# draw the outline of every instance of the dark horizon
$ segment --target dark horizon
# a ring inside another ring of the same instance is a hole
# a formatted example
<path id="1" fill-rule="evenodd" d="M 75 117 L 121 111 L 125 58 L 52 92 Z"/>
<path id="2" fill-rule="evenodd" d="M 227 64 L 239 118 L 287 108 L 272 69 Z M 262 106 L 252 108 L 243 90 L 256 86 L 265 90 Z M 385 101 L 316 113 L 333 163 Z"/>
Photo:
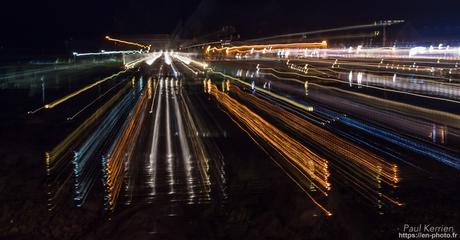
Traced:
<path id="1" fill-rule="evenodd" d="M 1 18 L 3 33 L 0 39 L 0 49 L 64 49 L 66 41 L 73 40 L 103 41 L 102 37 L 106 35 L 161 34 L 178 34 L 183 38 L 191 38 L 215 31 L 225 26 L 233 26 L 242 39 L 269 35 L 369 23 L 382 20 L 406 20 L 406 25 L 422 38 L 438 37 L 442 40 L 460 36 L 460 17 L 456 12 L 460 4 L 454 1 L 439 1 L 435 4 L 421 1 L 409 1 L 399 2 L 394 0 L 381 2 L 356 1 L 352 3 L 340 1 L 320 1 L 310 2 L 290 0 L 281 2 L 276 0 L 268 1 L 226 1 L 194 0 L 183 2 L 177 0 L 161 1 L 137 1 L 115 2 L 108 1 L 92 2 L 63 2 L 55 0 L 41 2 L 9 2 L 5 4 Z"/>

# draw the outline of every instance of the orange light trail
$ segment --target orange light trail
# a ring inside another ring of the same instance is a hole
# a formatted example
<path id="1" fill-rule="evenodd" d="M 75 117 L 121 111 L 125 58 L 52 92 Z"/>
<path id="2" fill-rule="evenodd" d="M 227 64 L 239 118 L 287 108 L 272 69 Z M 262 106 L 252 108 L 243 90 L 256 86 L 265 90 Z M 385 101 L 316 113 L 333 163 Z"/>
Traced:
<path id="1" fill-rule="evenodd" d="M 256 50 L 269 49 L 281 49 L 302 48 L 325 48 L 328 46 L 326 41 L 321 41 L 323 42 L 311 43 L 299 43 L 277 44 L 270 44 L 250 45 L 246 45 L 230 47 L 223 47 L 219 48 L 215 47 L 208 47 L 206 50 L 207 53 L 215 51 L 226 51 L 226 53 L 251 51 L 252 49 Z"/>
<path id="2" fill-rule="evenodd" d="M 146 108 L 148 100 L 147 88 L 145 88 L 143 93 L 130 116 L 122 133 L 115 143 L 113 152 L 105 158 L 105 186 L 108 194 L 107 201 L 109 210 L 114 210 L 124 181 L 124 174 L 126 166 L 132 157 L 137 137 L 139 136 L 142 124 L 145 118 Z"/>
<path id="3" fill-rule="evenodd" d="M 48 104 L 44 105 L 44 108 L 49 109 L 53 108 L 66 101 L 96 86 L 101 84 L 118 76 L 121 74 L 122 74 L 129 70 L 127 69 L 122 71 L 121 71 L 105 78 L 91 84 L 81 89 L 70 94 L 52 102 Z"/>
<path id="4" fill-rule="evenodd" d="M 144 45 L 139 43 L 127 41 L 118 39 L 112 38 L 109 36 L 105 36 L 105 40 L 106 39 L 110 41 L 121 43 L 125 44 L 132 45 L 147 49 L 148 50 L 150 50 L 151 46 L 152 45 Z"/>

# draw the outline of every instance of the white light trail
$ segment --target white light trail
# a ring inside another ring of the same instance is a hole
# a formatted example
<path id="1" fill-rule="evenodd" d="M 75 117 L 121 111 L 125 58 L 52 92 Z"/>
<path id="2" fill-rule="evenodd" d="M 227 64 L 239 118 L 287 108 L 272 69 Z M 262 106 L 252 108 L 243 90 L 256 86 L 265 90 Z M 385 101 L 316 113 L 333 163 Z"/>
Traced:
<path id="1" fill-rule="evenodd" d="M 159 82 L 158 103 L 155 114 L 154 126 L 152 140 L 152 144 L 150 150 L 149 160 L 149 164 L 147 168 L 148 174 L 150 178 L 149 182 L 148 182 L 152 190 L 152 195 L 156 194 L 156 177 L 158 157 L 158 148 L 160 132 L 160 127 L 161 121 L 160 121 L 162 107 L 163 97 L 164 81 L 162 78 Z"/>
<path id="2" fill-rule="evenodd" d="M 174 187 L 175 183 L 174 174 L 174 168 L 173 164 L 175 156 L 174 157 L 173 149 L 171 125 L 171 117 L 170 102 L 171 98 L 170 94 L 173 90 L 173 81 L 172 77 L 171 80 L 167 78 L 165 79 L 166 95 L 166 138 L 167 148 L 166 157 L 168 173 L 170 190 L 169 194 L 174 194 L 175 192 Z"/>
<path id="3" fill-rule="evenodd" d="M 95 52 L 83 53 L 73 52 L 73 56 L 79 57 L 82 56 L 90 56 L 107 55 L 124 54 L 141 54 L 145 53 L 141 50 L 135 50 L 117 51 L 108 51 L 102 50 L 99 52 Z"/>

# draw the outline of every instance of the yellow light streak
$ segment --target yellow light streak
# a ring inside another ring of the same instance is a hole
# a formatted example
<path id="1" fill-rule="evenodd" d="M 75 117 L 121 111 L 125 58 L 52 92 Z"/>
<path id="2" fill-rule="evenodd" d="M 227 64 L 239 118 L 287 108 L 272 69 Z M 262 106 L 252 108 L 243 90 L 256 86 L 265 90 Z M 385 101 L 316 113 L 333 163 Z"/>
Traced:
<path id="1" fill-rule="evenodd" d="M 226 51 L 226 53 L 239 52 L 244 52 L 253 50 L 272 49 L 278 49 L 299 48 L 325 48 L 328 46 L 326 41 L 321 41 L 323 42 L 309 43 L 298 43 L 276 44 L 270 44 L 250 45 L 246 45 L 230 47 L 220 47 L 222 48 L 212 47 L 213 48 L 208 47 L 206 50 L 207 54 L 208 52 L 219 51 Z"/>
<path id="2" fill-rule="evenodd" d="M 105 36 L 105 40 L 106 39 L 110 41 L 121 43 L 125 44 L 132 45 L 147 49 L 148 50 L 150 50 L 151 46 L 152 45 L 144 45 L 139 43 L 127 41 L 118 39 L 112 38 L 109 36 Z"/>
<path id="3" fill-rule="evenodd" d="M 94 87 L 103 83 L 124 73 L 128 71 L 128 69 L 121 71 L 105 78 L 100 80 L 85 87 L 68 95 L 57 100 L 48 104 L 44 105 L 44 108 L 49 109 L 51 109 L 68 100 Z"/>

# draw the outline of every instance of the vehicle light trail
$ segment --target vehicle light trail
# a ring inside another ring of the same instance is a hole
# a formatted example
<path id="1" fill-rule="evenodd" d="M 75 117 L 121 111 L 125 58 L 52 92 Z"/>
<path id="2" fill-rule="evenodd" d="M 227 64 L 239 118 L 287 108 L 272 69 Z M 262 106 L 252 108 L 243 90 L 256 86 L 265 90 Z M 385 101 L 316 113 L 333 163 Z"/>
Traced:
<path id="1" fill-rule="evenodd" d="M 320 68 L 333 73 L 338 78 L 345 74 L 349 74 L 349 72 L 361 72 L 366 75 L 373 76 L 368 80 L 381 84 L 386 81 L 383 80 L 391 77 L 392 83 L 387 85 L 391 88 L 391 84 L 405 84 L 402 86 L 408 87 L 415 88 L 423 83 L 422 87 L 426 85 L 428 86 L 437 85 L 434 87 L 441 88 L 457 88 L 460 86 L 455 83 L 451 83 L 452 81 L 456 81 L 456 79 L 452 77 L 447 77 L 437 76 L 418 74 L 410 74 L 398 72 L 397 69 L 390 71 L 375 71 L 364 69 L 356 69 L 344 68 L 338 65 L 342 64 L 347 65 L 341 62 L 337 64 L 337 61 L 332 64 L 337 66 L 332 68 L 340 70 L 336 71 L 328 68 Z M 307 67 L 302 67 L 294 64 L 290 64 L 289 67 L 291 69 L 306 74 L 298 74 L 296 75 L 305 77 L 308 70 L 312 70 L 327 76 L 332 76 L 328 74 L 318 70 L 321 69 L 310 64 L 307 64 Z M 437 93 L 438 92 L 442 93 L 443 91 L 436 91 L 432 90 L 431 92 Z M 444 89 L 444 92 L 449 92 L 448 90 Z M 364 78 L 364 82 L 368 79 Z M 415 75 L 417 78 L 413 79 Z M 263 69 L 268 69 L 266 68 L 260 68 Z M 371 74 L 376 73 L 378 74 Z M 383 79 L 380 81 L 378 80 Z"/>
<path id="2" fill-rule="evenodd" d="M 390 131 L 385 131 L 369 125 L 363 124 L 359 121 L 345 117 L 341 118 L 341 122 L 351 126 L 355 127 L 368 133 L 408 149 L 419 154 L 432 158 L 456 169 L 460 169 L 460 159 L 447 152 L 432 147 L 426 144 L 411 140 L 397 135 L 397 134 Z"/>
<path id="3" fill-rule="evenodd" d="M 317 56 L 336 58 L 335 57 L 355 58 L 359 58 L 396 59 L 423 59 L 440 60 L 438 59 L 447 60 L 460 60 L 460 48 L 451 47 L 453 48 L 416 47 L 412 48 L 396 47 L 374 48 L 364 48 L 360 46 L 356 48 L 338 48 L 318 49 Z"/>
<path id="4" fill-rule="evenodd" d="M 150 149 L 149 160 L 147 168 L 146 166 L 147 173 L 148 179 L 149 177 L 148 183 L 151 189 L 150 195 L 155 195 L 156 191 L 156 176 L 157 172 L 158 154 L 158 149 L 160 133 L 160 122 L 162 110 L 164 94 L 163 92 L 164 86 L 164 79 L 162 78 L 158 80 L 156 89 L 159 88 L 158 93 L 155 90 L 155 96 L 158 96 L 157 105 L 155 112 L 153 133 L 152 138 L 152 143 Z M 153 111 L 153 101 L 157 98 L 153 97 L 152 106 L 150 113 L 154 112 Z"/>
<path id="5" fill-rule="evenodd" d="M 79 57 L 84 56 L 93 56 L 106 55 L 125 54 L 141 54 L 145 53 L 141 50 L 134 50 L 116 51 L 108 51 L 102 50 L 99 52 L 93 52 L 83 53 L 73 52 L 73 56 Z"/>
<path id="6" fill-rule="evenodd" d="M 224 51 L 227 53 L 240 52 L 238 53 L 256 50 L 267 49 L 287 49 L 296 48 L 294 49 L 301 48 L 303 49 L 308 48 L 323 48 L 327 47 L 327 42 L 325 41 L 321 41 L 323 42 L 313 43 L 298 43 L 276 44 L 270 44 L 250 45 L 246 45 L 229 47 L 225 47 L 217 48 L 218 47 L 207 48 L 206 51 L 207 53 L 211 53 L 215 51 L 219 52 Z"/>
<path id="7" fill-rule="evenodd" d="M 352 61 L 338 58 L 334 61 L 333 59 L 325 60 L 318 60 L 308 58 L 310 59 L 296 59 L 295 62 L 301 62 L 303 63 L 307 62 L 307 67 L 313 67 L 317 69 L 313 64 L 326 66 L 325 65 L 333 66 L 330 68 L 324 68 L 322 69 L 338 74 L 341 72 L 357 71 L 366 72 L 370 72 L 380 74 L 397 74 L 412 77 L 414 76 L 419 78 L 434 79 L 437 83 L 439 79 L 446 84 L 450 84 L 452 82 L 458 81 L 458 78 L 454 77 L 458 72 L 457 67 L 446 67 L 444 72 L 449 74 L 436 74 L 441 71 L 432 72 L 432 67 L 428 66 L 418 65 L 413 61 L 405 65 L 395 64 L 394 61 L 386 60 L 381 59 L 379 62 L 362 61 L 354 60 Z M 301 69 L 305 74 L 305 70 L 298 66 L 291 65 L 291 69 L 300 71 Z M 332 68 L 341 70 L 343 71 L 335 71 L 331 69 Z M 434 82 L 433 80 L 429 80 Z"/>
<path id="8" fill-rule="evenodd" d="M 68 95 L 61 98 L 43 106 L 46 109 L 51 109 L 74 97 L 105 82 L 121 75 L 122 74 L 127 72 L 129 70 L 127 69 L 126 69 L 100 80 L 85 87 Z"/>
<path id="9" fill-rule="evenodd" d="M 175 155 L 174 157 L 172 138 L 171 114 L 170 105 L 171 97 L 173 89 L 173 79 L 166 78 L 165 83 L 166 95 L 165 93 L 166 101 L 166 150 L 166 157 L 168 172 L 169 194 L 175 193 L 175 185 L 176 183 L 174 173 L 174 163 Z"/>
<path id="10" fill-rule="evenodd" d="M 143 62 L 144 62 L 149 65 L 153 64 L 153 62 L 157 60 L 162 54 L 162 52 L 157 53 L 143 54 L 142 57 L 136 58 L 135 60 L 125 63 L 124 65 L 126 69 L 130 69 Z"/>
<path id="11" fill-rule="evenodd" d="M 147 49 L 147 51 L 149 51 L 151 46 L 152 45 L 144 45 L 139 43 L 127 41 L 118 39 L 112 38 L 109 36 L 105 36 L 105 40 L 106 39 L 110 41 L 116 42 L 124 44 L 136 46 Z"/>

